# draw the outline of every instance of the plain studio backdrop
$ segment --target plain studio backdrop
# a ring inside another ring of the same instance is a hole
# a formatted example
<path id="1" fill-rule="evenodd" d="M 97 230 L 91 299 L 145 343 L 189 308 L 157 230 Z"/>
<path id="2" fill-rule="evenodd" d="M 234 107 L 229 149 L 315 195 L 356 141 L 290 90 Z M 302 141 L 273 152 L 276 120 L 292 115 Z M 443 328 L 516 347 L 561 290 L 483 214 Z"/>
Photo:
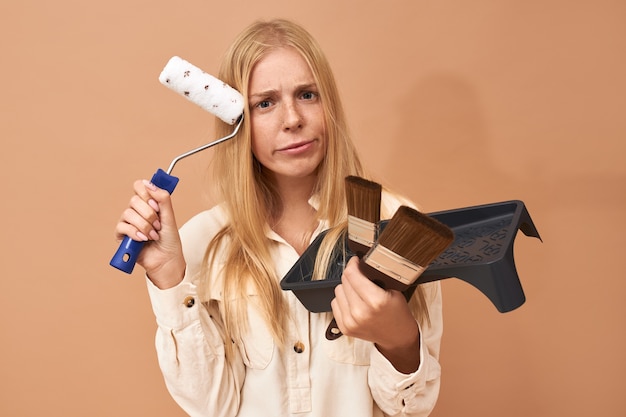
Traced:
<path id="1" fill-rule="evenodd" d="M 460 280 L 443 281 L 445 326 L 441 358 L 443 370 L 441 394 L 433 416 L 624 416 L 626 284 L 623 271 L 626 198 L 626 4 L 622 1 L 510 1 L 412 0 L 381 2 L 332 0 L 241 2 L 112 0 L 106 2 L 23 0 L 0 5 L 1 142 L 2 218 L 0 317 L 0 416 L 184 416 L 166 392 L 154 350 L 155 324 L 140 268 L 129 277 L 107 265 L 116 247 L 113 228 L 128 199 L 134 179 L 149 178 L 158 167 L 166 168 L 173 157 L 212 139 L 213 117 L 160 85 L 157 76 L 169 58 L 177 54 L 213 74 L 223 53 L 233 37 L 256 18 L 287 17 L 302 23 L 317 37 L 335 69 L 355 139 L 365 162 L 379 179 L 413 199 L 427 212 L 514 199 L 523 199 L 544 241 L 517 235 L 514 255 L 528 301 L 520 309 L 501 315 L 482 294 Z M 182 179 L 174 195 L 179 224 L 212 203 L 202 190 L 209 181 L 205 169 L 212 155 L 209 151 L 182 161 L 173 172 Z"/>

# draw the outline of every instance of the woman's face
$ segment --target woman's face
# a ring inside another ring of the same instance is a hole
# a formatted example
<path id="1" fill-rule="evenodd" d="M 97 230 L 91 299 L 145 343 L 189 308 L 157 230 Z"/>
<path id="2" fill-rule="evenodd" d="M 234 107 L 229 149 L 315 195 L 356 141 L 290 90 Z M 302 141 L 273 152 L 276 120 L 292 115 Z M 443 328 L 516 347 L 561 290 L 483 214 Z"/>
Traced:
<path id="1" fill-rule="evenodd" d="M 252 71 L 249 86 L 249 99 L 252 133 L 252 151 L 259 162 L 273 173 L 276 180 L 304 178 L 316 175 L 317 168 L 325 155 L 326 147 L 325 129 L 322 105 L 314 78 L 306 62 L 295 49 L 288 47 L 272 50 L 256 64 Z"/>

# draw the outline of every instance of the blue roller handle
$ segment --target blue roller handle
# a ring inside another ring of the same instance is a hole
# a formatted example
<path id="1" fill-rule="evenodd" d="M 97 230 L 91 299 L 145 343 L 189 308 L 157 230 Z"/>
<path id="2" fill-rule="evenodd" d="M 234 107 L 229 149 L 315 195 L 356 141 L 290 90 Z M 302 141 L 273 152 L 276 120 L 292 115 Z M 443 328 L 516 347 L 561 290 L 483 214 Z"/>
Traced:
<path id="1" fill-rule="evenodd" d="M 110 262 L 110 265 L 120 270 L 129 274 L 132 272 L 138 257 L 144 245 L 144 241 L 136 241 L 126 236 L 122 241 L 118 249 Z M 178 178 L 170 175 L 161 169 L 159 168 L 150 181 L 158 187 L 167 190 L 171 195 L 174 190 L 179 180 Z"/>

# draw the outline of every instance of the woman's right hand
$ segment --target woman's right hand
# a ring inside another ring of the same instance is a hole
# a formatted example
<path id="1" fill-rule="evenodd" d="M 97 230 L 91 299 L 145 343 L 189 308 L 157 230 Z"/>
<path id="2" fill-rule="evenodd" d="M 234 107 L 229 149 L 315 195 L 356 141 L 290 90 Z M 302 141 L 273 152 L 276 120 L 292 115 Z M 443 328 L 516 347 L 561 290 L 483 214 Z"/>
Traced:
<path id="1" fill-rule="evenodd" d="M 186 266 L 182 251 L 182 247 L 172 206 L 170 194 L 165 190 L 159 188 L 147 180 L 136 180 L 133 186 L 135 194 L 131 197 L 128 208 L 124 210 L 115 230 L 116 238 L 121 241 L 126 235 L 132 239 L 145 242 L 143 249 L 137 259 L 137 263 L 144 268 L 149 278 L 158 288 L 165 289 L 176 285 L 182 281 Z"/>

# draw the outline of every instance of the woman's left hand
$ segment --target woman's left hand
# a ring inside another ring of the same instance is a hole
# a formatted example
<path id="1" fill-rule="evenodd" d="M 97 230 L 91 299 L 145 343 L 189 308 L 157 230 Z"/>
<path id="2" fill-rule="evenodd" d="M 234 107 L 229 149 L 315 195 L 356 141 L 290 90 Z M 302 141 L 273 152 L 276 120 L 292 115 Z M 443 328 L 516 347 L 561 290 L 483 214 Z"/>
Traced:
<path id="1" fill-rule="evenodd" d="M 405 297 L 401 292 L 393 290 L 384 290 L 368 279 L 360 270 L 358 257 L 353 257 L 347 264 L 342 277 L 342 283 L 335 288 L 335 297 L 331 303 L 332 310 L 339 329 L 345 335 L 367 340 L 375 343 L 379 351 L 391 362 L 398 371 L 406 373 L 414 372 L 418 367 L 420 362 L 419 347 L 420 338 L 418 325 L 410 310 Z"/>

